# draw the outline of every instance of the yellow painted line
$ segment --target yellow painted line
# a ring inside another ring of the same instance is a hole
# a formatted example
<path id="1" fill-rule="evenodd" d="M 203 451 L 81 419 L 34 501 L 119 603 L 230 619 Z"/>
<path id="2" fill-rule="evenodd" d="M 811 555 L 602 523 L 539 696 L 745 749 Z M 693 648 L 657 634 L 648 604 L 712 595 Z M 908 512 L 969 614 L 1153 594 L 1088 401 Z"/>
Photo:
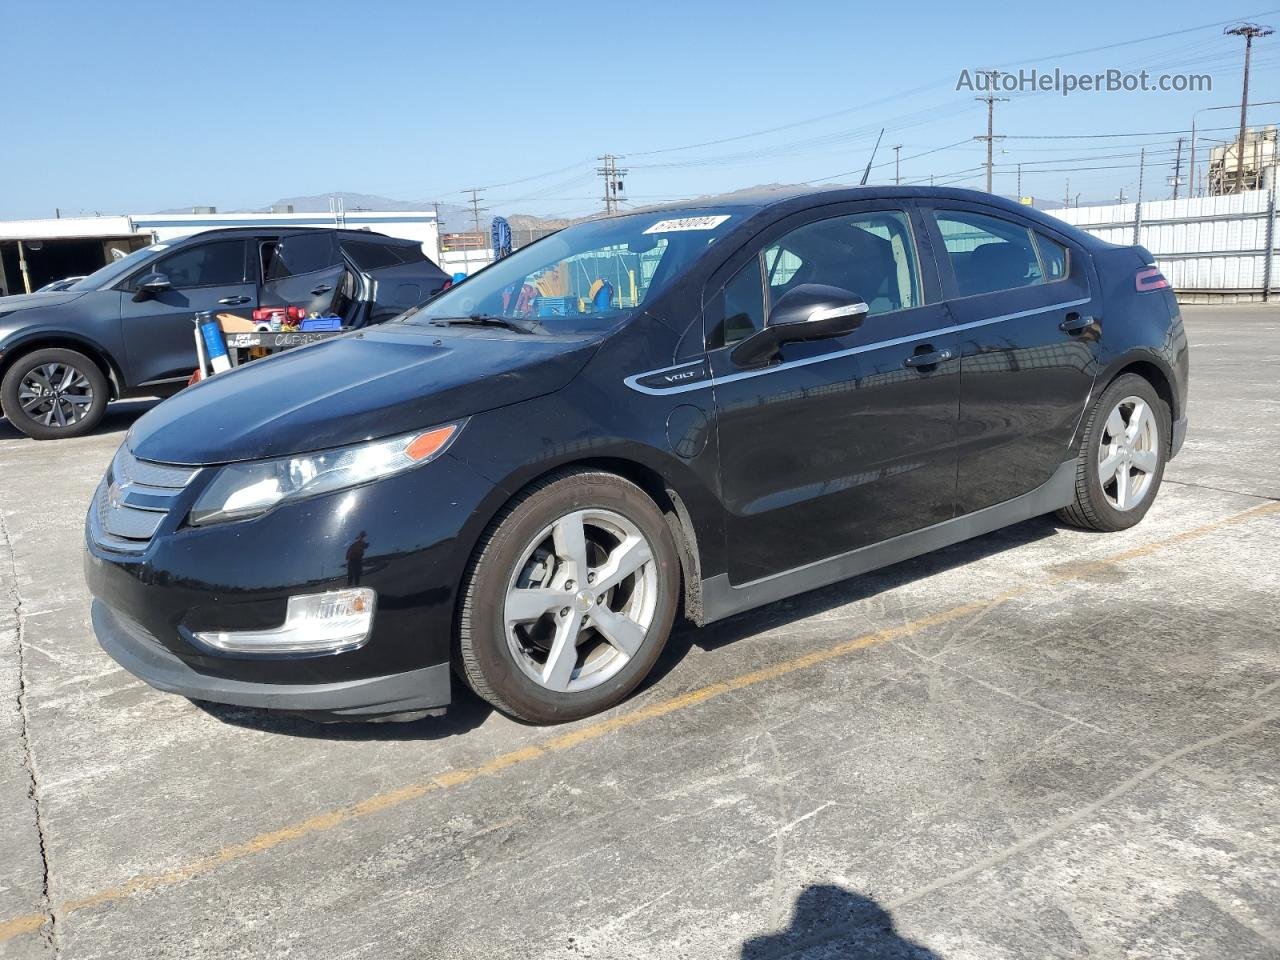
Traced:
<path id="1" fill-rule="evenodd" d="M 973 601 L 706 686 L 554 736 L 542 744 L 532 744 L 501 755 L 481 765 L 446 771 L 430 780 L 374 795 L 354 805 L 325 812 L 256 836 L 170 870 L 139 876 L 80 898 L 66 900 L 57 909 L 59 915 L 123 900 L 135 895 L 174 885 L 207 873 L 222 866 L 395 807 L 438 791 L 460 786 L 550 754 L 564 752 L 616 732 L 775 679 L 983 611 L 1052 583 L 1077 579 L 1094 570 L 1145 556 L 1262 515 L 1280 511 L 1280 503 L 1269 503 L 1100 560 L 1086 562 L 1071 572 L 1041 577 L 990 598 Z M 40 930 L 51 918 L 37 911 L 0 922 L 0 942 Z"/>

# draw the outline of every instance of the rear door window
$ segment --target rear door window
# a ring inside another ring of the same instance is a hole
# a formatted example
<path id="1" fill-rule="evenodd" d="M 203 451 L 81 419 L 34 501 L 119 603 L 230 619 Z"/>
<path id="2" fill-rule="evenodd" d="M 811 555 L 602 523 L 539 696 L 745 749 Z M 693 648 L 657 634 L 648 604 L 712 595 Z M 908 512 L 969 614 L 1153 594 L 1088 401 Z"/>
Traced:
<path id="1" fill-rule="evenodd" d="M 1030 229 L 1014 222 L 986 215 L 962 211 L 938 210 L 934 215 L 949 260 L 952 266 L 960 296 L 971 296 L 1036 285 L 1044 282 L 1044 275 Z"/>
<path id="2" fill-rule="evenodd" d="M 343 250 L 361 270 L 370 270 L 410 263 L 419 263 L 425 261 L 426 257 L 417 246 L 360 240 L 343 240 L 342 245 Z"/>
<path id="3" fill-rule="evenodd" d="M 328 231 L 316 231 L 310 233 L 291 235 L 280 240 L 263 245 L 263 276 L 268 282 L 322 270 L 337 263 L 339 256 L 334 234 Z"/>

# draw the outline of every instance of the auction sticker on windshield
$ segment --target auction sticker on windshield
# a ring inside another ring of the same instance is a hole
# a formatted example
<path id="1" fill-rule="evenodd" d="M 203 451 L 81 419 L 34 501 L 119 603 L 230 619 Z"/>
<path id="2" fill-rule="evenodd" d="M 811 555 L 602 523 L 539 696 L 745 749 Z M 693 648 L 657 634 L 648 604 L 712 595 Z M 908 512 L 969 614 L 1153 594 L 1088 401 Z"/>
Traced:
<path id="1" fill-rule="evenodd" d="M 684 231 L 691 231 L 710 230 L 714 229 L 729 219 L 731 215 L 711 215 L 662 220 L 645 229 L 642 233 L 649 234 Z"/>

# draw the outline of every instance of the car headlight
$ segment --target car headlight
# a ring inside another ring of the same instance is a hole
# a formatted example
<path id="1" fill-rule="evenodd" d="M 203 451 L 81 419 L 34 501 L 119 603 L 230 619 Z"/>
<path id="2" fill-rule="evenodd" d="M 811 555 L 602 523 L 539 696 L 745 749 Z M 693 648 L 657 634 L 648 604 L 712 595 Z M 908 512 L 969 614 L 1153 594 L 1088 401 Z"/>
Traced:
<path id="1" fill-rule="evenodd" d="M 190 522 L 195 526 L 260 515 L 285 500 L 327 493 L 389 476 L 429 462 L 443 454 L 463 425 L 459 422 L 421 432 L 340 448 L 264 461 L 231 464 L 221 468 L 213 481 L 199 497 L 190 514 Z"/>

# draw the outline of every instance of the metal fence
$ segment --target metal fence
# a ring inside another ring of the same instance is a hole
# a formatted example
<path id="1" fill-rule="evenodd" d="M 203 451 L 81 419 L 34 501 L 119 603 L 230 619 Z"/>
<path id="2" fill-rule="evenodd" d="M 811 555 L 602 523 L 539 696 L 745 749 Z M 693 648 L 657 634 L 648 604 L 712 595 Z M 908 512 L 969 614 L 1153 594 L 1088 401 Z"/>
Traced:
<path id="1" fill-rule="evenodd" d="M 1276 191 L 1272 189 L 1217 196 L 1059 209 L 1047 212 L 1102 239 L 1121 244 L 1139 243 L 1149 250 L 1183 301 L 1197 302 L 1269 301 L 1276 295 L 1277 278 Z"/>

